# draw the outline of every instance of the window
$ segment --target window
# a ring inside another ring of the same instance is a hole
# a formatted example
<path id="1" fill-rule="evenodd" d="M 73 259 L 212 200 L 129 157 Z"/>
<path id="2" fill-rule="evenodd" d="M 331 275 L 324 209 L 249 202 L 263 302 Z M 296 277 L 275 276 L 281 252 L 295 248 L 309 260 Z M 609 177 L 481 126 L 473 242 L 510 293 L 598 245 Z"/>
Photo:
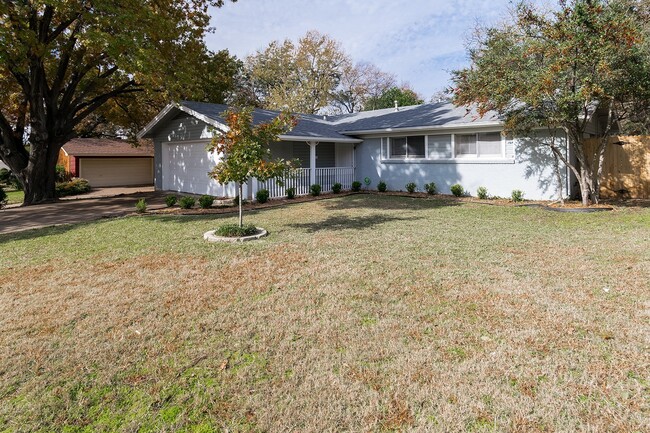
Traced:
<path id="1" fill-rule="evenodd" d="M 459 134 L 455 136 L 455 144 L 456 156 L 461 157 L 502 157 L 502 138 L 500 132 L 485 132 L 487 133 L 469 134 Z"/>
<path id="2" fill-rule="evenodd" d="M 488 160 L 501 159 L 508 157 L 511 153 L 512 145 L 504 140 L 502 132 L 485 132 L 458 134 L 440 134 L 415 136 L 385 137 L 381 138 L 381 159 L 401 159 L 450 160 L 455 158 L 462 159 L 475 159 L 480 158 Z"/>
<path id="3" fill-rule="evenodd" d="M 410 136 L 408 137 L 393 137 L 389 139 L 390 158 L 398 159 L 415 158 L 425 158 L 425 140 L 424 136 Z"/>
<path id="4" fill-rule="evenodd" d="M 448 159 L 452 158 L 452 137 L 450 133 L 445 135 L 436 135 L 428 136 L 428 159 Z"/>
<path id="5" fill-rule="evenodd" d="M 477 150 L 477 138 L 476 134 L 460 134 L 455 136 L 456 146 L 456 156 L 476 156 Z"/>
<path id="6" fill-rule="evenodd" d="M 487 133 L 478 133 L 478 156 L 502 156 L 501 140 L 502 141 L 500 132 L 491 132 Z"/>

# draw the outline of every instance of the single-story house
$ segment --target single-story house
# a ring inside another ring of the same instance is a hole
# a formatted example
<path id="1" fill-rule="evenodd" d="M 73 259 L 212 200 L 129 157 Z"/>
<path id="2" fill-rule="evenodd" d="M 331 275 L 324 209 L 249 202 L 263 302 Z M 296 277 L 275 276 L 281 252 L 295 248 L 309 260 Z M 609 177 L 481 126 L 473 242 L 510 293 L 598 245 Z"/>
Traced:
<path id="1" fill-rule="evenodd" d="M 59 154 L 58 164 L 64 166 L 73 176 L 87 179 L 91 186 L 96 187 L 152 185 L 153 181 L 154 150 L 152 142 L 144 140 L 136 148 L 127 140 L 96 138 L 76 138 L 65 144 Z"/>
<path id="2" fill-rule="evenodd" d="M 259 188 L 267 188 L 273 197 L 283 196 L 288 186 L 295 187 L 298 194 L 308 194 L 310 184 L 319 183 L 325 192 L 337 181 L 346 189 L 355 181 L 370 180 L 369 188 L 375 188 L 380 180 L 386 182 L 389 190 L 404 190 L 407 183 L 414 182 L 421 191 L 428 182 L 435 182 L 441 192 L 449 194 L 451 185 L 458 183 L 473 195 L 479 186 L 485 186 L 491 195 L 509 196 L 514 189 L 523 190 L 527 199 L 549 199 L 557 196 L 557 184 L 552 155 L 534 142 L 550 139 L 541 132 L 532 137 L 508 137 L 503 132 L 503 123 L 493 112 L 480 117 L 476 110 L 456 106 L 448 102 L 442 102 L 332 116 L 298 115 L 298 126 L 271 145 L 272 156 L 300 160 L 300 166 L 295 175 L 287 180 L 285 187 L 280 187 L 273 181 L 262 183 L 253 181 L 246 185 L 244 195 L 251 199 Z M 206 149 L 214 134 L 228 130 L 221 115 L 228 107 L 224 105 L 185 101 L 169 104 L 140 132 L 139 137 L 154 140 L 154 181 L 156 189 L 219 196 L 235 196 L 236 185 L 220 185 L 207 175 L 222 156 L 209 153 Z M 576 191 L 575 181 L 567 167 L 560 166 L 564 195 L 570 195 Z M 255 125 L 277 116 L 277 111 L 257 109 L 252 113 Z M 564 131 L 558 130 L 555 135 L 571 158 Z"/>

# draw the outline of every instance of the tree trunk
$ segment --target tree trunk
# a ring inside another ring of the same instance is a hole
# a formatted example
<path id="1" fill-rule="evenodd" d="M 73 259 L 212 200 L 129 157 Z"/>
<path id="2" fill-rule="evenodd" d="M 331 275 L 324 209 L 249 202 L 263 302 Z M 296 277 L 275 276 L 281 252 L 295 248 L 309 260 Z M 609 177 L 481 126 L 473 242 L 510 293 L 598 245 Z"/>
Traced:
<path id="1" fill-rule="evenodd" d="M 24 169 L 16 174 L 23 186 L 24 194 L 23 206 L 45 203 L 56 201 L 56 164 L 58 160 L 58 155 L 61 145 L 54 143 L 34 143 L 30 152 L 28 164 Z"/>
<path id="2" fill-rule="evenodd" d="M 238 193 L 239 201 L 239 227 L 242 228 L 243 226 L 243 219 L 242 202 L 242 198 L 243 188 L 242 183 L 238 183 L 239 195 Z"/>
<path id="3" fill-rule="evenodd" d="M 558 200 L 562 204 L 564 204 L 563 187 L 562 177 L 560 167 L 560 161 L 558 155 L 553 151 L 554 163 L 554 169 L 556 177 L 557 185 Z"/>

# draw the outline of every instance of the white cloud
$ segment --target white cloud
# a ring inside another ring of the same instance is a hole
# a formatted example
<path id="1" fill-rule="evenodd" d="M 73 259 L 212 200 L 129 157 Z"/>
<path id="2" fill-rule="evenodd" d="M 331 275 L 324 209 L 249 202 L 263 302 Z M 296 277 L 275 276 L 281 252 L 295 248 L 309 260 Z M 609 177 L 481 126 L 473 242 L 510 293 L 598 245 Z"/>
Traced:
<path id="1" fill-rule="evenodd" d="M 446 71 L 466 65 L 464 42 L 477 22 L 492 24 L 506 13 L 509 0 L 464 0 L 452 2 L 437 0 L 411 0 L 407 1 L 375 0 L 370 1 L 358 0 L 240 0 L 236 3 L 228 3 L 220 9 L 212 9 L 212 24 L 217 31 L 207 37 L 208 47 L 213 50 L 226 49 L 241 58 L 265 46 L 273 40 L 296 39 L 312 28 L 329 35 L 342 43 L 345 50 L 357 61 L 362 60 L 373 62 L 382 69 L 396 74 L 399 80 L 407 81 L 427 98 L 448 84 L 449 75 Z"/>

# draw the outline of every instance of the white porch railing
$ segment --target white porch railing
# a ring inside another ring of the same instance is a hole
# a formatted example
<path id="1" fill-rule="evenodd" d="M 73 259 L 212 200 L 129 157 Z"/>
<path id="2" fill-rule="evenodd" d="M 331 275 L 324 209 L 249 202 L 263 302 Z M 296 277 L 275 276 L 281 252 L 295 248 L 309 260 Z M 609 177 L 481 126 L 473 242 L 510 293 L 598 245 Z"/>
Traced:
<path id="1" fill-rule="evenodd" d="M 334 168 L 316 168 L 316 183 L 321 185 L 323 192 L 331 192 L 332 186 L 335 183 L 340 183 L 343 190 L 347 190 L 351 189 L 351 185 L 354 180 L 354 171 L 353 167 L 338 167 Z"/>
<path id="2" fill-rule="evenodd" d="M 295 188 L 295 196 L 306 195 L 310 193 L 311 180 L 311 169 L 307 168 L 300 168 L 293 171 L 292 175 L 284 178 L 284 186 L 279 186 L 274 179 L 264 182 L 254 181 L 253 192 L 253 199 L 259 189 L 265 189 L 269 191 L 269 198 L 278 198 L 286 196 L 286 189 L 291 188 Z M 343 190 L 351 189 L 351 185 L 354 180 L 354 171 L 353 167 L 339 167 L 337 168 L 319 168 L 315 169 L 315 175 L 316 183 L 321 185 L 323 194 L 331 191 L 333 183 L 341 183 Z"/>
<path id="3" fill-rule="evenodd" d="M 294 187 L 296 196 L 309 194 L 310 188 L 310 168 L 300 168 L 293 171 L 291 176 L 284 177 L 284 185 L 280 187 L 275 179 L 264 182 L 257 182 L 257 188 L 253 190 L 254 195 L 259 189 L 267 189 L 269 192 L 269 198 L 277 198 L 286 196 L 286 189 Z"/>

